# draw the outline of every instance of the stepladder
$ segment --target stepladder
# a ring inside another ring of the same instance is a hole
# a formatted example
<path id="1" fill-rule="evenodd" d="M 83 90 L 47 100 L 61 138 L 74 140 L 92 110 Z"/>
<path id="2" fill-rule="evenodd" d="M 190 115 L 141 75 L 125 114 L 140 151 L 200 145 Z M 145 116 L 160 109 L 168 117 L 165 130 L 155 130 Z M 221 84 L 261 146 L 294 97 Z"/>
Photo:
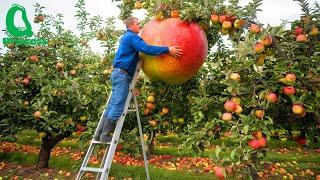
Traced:
<path id="1" fill-rule="evenodd" d="M 146 179 L 150 180 L 148 168 L 148 163 L 145 149 L 145 145 L 143 135 L 140 118 L 138 105 L 136 97 L 134 94 L 134 88 L 136 84 L 139 74 L 141 70 L 141 61 L 139 61 L 136 67 L 135 72 L 129 85 L 129 92 L 124 107 L 123 112 L 117 122 L 112 138 L 111 142 L 103 142 L 97 141 L 93 139 L 90 142 L 89 147 L 84 158 L 79 171 L 75 180 L 86 179 L 89 177 L 94 177 L 98 180 L 106 180 L 108 179 L 113 159 L 120 137 L 122 129 L 127 113 L 132 112 L 136 112 L 136 116 L 142 149 L 146 174 Z M 98 125 L 94 134 L 98 133 L 99 126 L 102 126 L 104 118 L 105 109 L 100 118 Z M 94 157 L 96 163 L 93 166 L 89 161 Z M 113 93 L 110 93 L 108 100 L 106 104 L 107 106 Z M 100 158 L 97 157 L 100 156 Z"/>

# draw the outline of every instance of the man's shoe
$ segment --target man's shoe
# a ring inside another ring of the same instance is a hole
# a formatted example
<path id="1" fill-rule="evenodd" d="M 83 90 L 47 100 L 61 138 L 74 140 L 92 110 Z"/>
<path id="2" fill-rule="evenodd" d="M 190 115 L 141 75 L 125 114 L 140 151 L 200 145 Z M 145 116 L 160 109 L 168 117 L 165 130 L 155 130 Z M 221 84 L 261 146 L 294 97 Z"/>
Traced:
<path id="1" fill-rule="evenodd" d="M 101 124 L 97 127 L 97 131 L 94 135 L 93 138 L 95 141 L 99 141 L 101 135 L 104 125 L 107 120 L 103 117 Z"/>
<path id="2" fill-rule="evenodd" d="M 116 125 L 116 122 L 108 120 L 106 120 L 103 127 L 102 132 L 100 136 L 100 142 L 111 142 L 112 138 L 111 134 L 114 130 Z"/>

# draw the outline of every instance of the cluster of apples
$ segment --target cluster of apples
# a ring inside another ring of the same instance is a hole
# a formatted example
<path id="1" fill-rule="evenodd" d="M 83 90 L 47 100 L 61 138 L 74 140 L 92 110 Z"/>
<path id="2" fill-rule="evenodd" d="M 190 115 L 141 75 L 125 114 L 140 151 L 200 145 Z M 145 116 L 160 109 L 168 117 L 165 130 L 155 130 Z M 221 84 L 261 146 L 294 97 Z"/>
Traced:
<path id="1" fill-rule="evenodd" d="M 156 107 L 155 102 L 155 98 L 153 94 L 149 95 L 147 98 L 147 102 L 146 107 L 144 111 L 144 115 L 146 116 L 150 114 Z"/>
<path id="2" fill-rule="evenodd" d="M 228 112 L 223 113 L 221 118 L 225 121 L 231 121 L 233 116 L 232 113 L 239 114 L 243 111 L 243 109 L 240 104 L 241 103 L 241 99 L 238 97 L 232 97 L 232 99 L 225 102 L 224 105 L 224 109 Z"/>
<path id="3" fill-rule="evenodd" d="M 282 89 L 282 91 L 285 95 L 290 96 L 294 95 L 296 92 L 296 90 L 294 86 L 293 86 L 297 79 L 295 74 L 293 73 L 285 73 L 287 74 L 283 77 L 279 79 L 279 82 L 283 83 L 285 85 Z M 306 113 L 305 109 L 303 105 L 304 104 L 298 103 L 294 103 L 292 107 L 292 112 L 300 118 L 305 117 Z"/>
<path id="4" fill-rule="evenodd" d="M 219 24 L 221 27 L 220 32 L 224 35 L 228 34 L 232 34 L 235 30 L 242 28 L 245 24 L 247 22 L 243 19 L 235 17 L 237 16 L 232 15 L 222 14 L 220 15 L 213 13 L 210 18 L 212 23 L 215 24 Z"/>
<path id="5" fill-rule="evenodd" d="M 261 131 L 256 131 L 253 133 L 253 137 L 255 137 L 249 141 L 248 140 L 248 144 L 251 148 L 256 149 L 264 148 L 266 146 L 267 142 L 266 137 L 264 137 Z"/>
<path id="6" fill-rule="evenodd" d="M 304 43 L 308 41 L 309 36 L 311 37 L 315 37 L 319 34 L 319 30 L 317 26 L 313 25 L 310 31 L 309 32 L 307 36 L 307 34 L 303 28 L 299 26 L 295 27 L 294 32 L 294 36 L 295 34 L 296 40 L 297 42 L 301 42 Z"/>

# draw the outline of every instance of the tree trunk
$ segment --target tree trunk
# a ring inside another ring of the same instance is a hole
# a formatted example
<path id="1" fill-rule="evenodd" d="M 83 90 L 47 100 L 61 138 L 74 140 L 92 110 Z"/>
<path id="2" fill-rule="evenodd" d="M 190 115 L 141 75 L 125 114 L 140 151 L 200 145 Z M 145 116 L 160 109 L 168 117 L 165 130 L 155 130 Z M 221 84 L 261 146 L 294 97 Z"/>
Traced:
<path id="1" fill-rule="evenodd" d="M 45 168 L 47 168 L 49 163 L 50 155 L 51 151 L 55 145 L 63 139 L 70 136 L 71 133 L 68 133 L 60 134 L 54 137 L 50 134 L 48 132 L 46 136 L 42 138 L 42 142 L 39 154 L 37 166 L 38 169 Z"/>

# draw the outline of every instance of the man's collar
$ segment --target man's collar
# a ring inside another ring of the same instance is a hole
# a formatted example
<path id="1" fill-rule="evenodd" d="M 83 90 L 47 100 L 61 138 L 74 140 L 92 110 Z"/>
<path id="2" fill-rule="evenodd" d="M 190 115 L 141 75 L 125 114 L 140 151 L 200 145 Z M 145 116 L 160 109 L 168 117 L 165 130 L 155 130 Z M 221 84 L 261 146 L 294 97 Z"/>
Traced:
<path id="1" fill-rule="evenodd" d="M 134 33 L 131 29 L 127 29 L 127 32 L 131 32 Z"/>

